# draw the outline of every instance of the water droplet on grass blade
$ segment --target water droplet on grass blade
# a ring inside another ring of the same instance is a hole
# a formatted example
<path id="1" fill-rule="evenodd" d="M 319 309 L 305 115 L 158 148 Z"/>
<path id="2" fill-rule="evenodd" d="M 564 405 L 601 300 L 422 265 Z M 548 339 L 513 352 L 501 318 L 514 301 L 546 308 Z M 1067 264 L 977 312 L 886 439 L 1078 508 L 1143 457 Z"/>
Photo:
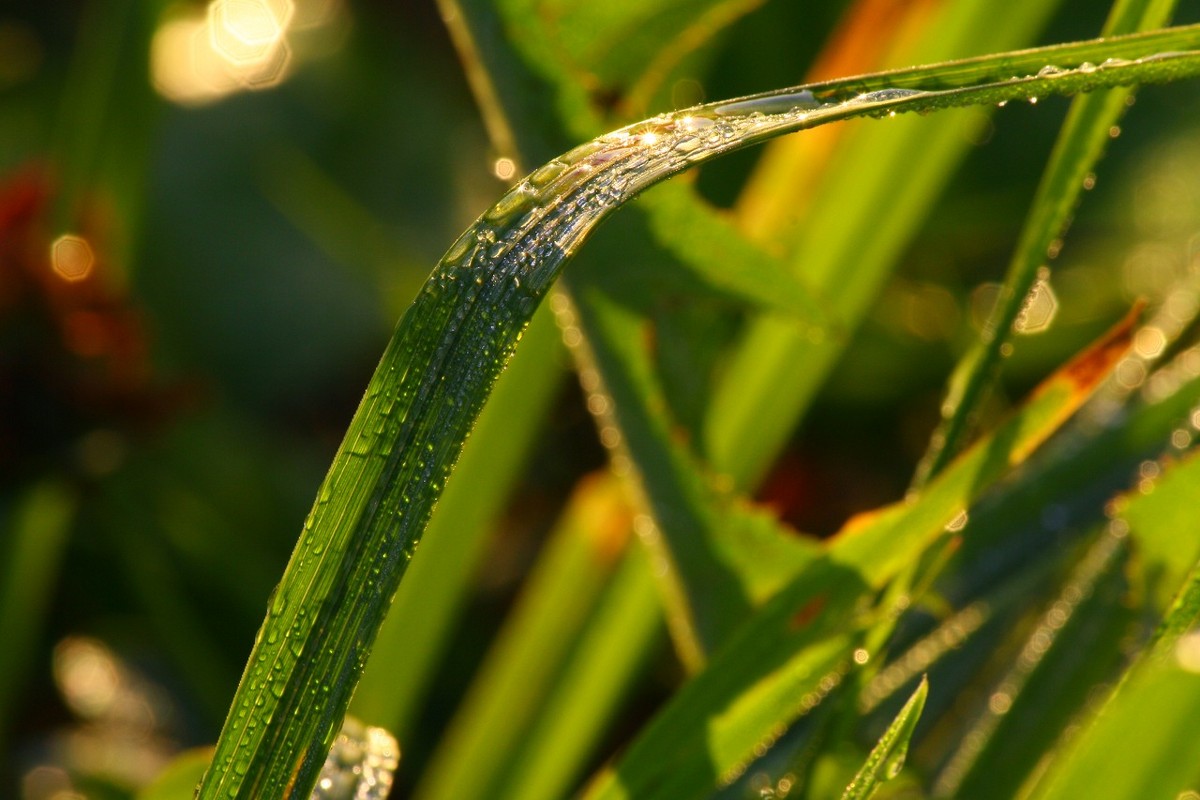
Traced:
<path id="1" fill-rule="evenodd" d="M 1043 332 L 1049 328 L 1058 310 L 1058 301 L 1046 278 L 1039 278 L 1028 294 L 1014 324 L 1014 331 L 1019 334 L 1030 335 Z"/>
<path id="2" fill-rule="evenodd" d="M 723 104 L 712 110 L 718 115 L 728 117 L 738 117 L 742 116 L 792 113 L 810 111 L 822 108 L 825 104 L 818 100 L 810 90 L 802 90 L 797 92 L 760 97 L 752 97 Z"/>

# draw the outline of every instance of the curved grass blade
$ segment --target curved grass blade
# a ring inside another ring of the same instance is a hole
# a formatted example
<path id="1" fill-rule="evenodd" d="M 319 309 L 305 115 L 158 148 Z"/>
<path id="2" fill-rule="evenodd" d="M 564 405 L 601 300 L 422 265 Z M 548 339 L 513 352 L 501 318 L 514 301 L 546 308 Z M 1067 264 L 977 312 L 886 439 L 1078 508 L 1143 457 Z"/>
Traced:
<path id="1" fill-rule="evenodd" d="M 445 643 L 465 605 L 472 580 L 484 558 L 493 521 L 521 473 L 520 467 L 557 388 L 562 369 L 555 357 L 561 345 L 551 317 L 538 314 L 527 329 L 522 348 L 498 383 L 429 523 L 424 553 L 412 566 L 396 596 L 350 708 L 362 720 L 385 727 L 403 740 L 410 732 L 433 673 L 443 655 Z"/>
<path id="2" fill-rule="evenodd" d="M 852 117 L 934 109 L 1139 82 L 1166 81 L 1200 73 L 1200 25 L 1139 36 L 1082 43 L 830 82 L 696 107 L 629 126 L 579 147 L 530 174 L 477 221 L 448 251 L 397 328 L 338 452 L 280 584 L 273 596 L 199 797 L 303 797 L 311 789 L 388 606 L 452 466 L 494 380 L 508 360 L 532 314 L 567 259 L 601 220 L 636 193 L 701 161 L 786 133 Z M 1052 75 L 1038 73 L 1049 62 L 1061 69 Z"/>
<path id="3" fill-rule="evenodd" d="M 958 450 L 999 370 L 1004 348 L 1010 343 L 1021 315 L 1048 259 L 1056 252 L 1055 242 L 1063 233 L 1078 202 L 1088 176 L 1111 138 L 1110 131 L 1125 111 L 1133 90 L 1125 87 L 1075 98 L 1056 142 L 1008 268 L 999 299 L 980 338 L 954 370 L 942 408 L 943 419 L 918 469 L 913 485 L 920 486 L 943 468 Z M 1114 5 L 1104 29 L 1104 36 L 1156 28 L 1166 23 L 1176 4 L 1175 0 L 1123 0 Z"/>
<path id="4" fill-rule="evenodd" d="M 921 715 L 928 692 L 928 679 L 923 677 L 917 688 L 872 750 L 864 764 L 843 794 L 842 800 L 868 800 L 880 784 L 896 776 L 903 766 L 910 740 Z"/>
<path id="5" fill-rule="evenodd" d="M 751 320 L 718 382 L 710 402 L 704 441 L 706 455 L 740 487 L 758 483 L 822 386 L 920 226 L 992 111 L 978 108 L 927 119 L 905 119 L 883 126 L 843 126 L 771 143 L 759 161 L 755 177 L 773 169 L 770 179 L 758 180 L 742 194 L 745 201 L 753 191 L 789 215 L 799 209 L 801 225 L 785 225 L 780 212 L 761 215 L 762 223 L 748 224 L 747 214 L 758 214 L 758 203 L 739 202 L 741 226 L 751 235 L 785 242 L 791 269 L 812 285 L 846 335 L 815 337 L 788 320 L 766 314 Z M 874 48 L 894 63 L 913 63 L 1016 48 L 1037 37 L 1061 1 L 1021 0 L 1007 4 L 1003 15 L 983 15 L 976 0 L 941 2 L 932 18 L 927 7 L 908 3 L 902 16 Z M 870 22 L 852 24 L 877 28 L 885 17 L 873 9 L 861 11 Z M 871 42 L 879 34 L 870 34 L 855 40 Z"/>

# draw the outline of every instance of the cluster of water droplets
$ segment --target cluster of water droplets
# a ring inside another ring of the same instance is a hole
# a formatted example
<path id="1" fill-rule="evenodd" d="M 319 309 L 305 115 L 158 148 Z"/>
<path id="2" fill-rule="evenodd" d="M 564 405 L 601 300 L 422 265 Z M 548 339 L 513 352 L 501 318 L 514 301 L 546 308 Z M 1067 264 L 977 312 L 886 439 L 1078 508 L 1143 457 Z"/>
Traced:
<path id="1" fill-rule="evenodd" d="M 395 738 L 383 728 L 365 725 L 354 717 L 347 716 L 323 764 L 316 788 L 311 793 L 311 800 L 386 800 L 391 790 L 400 757 L 400 750 Z"/>

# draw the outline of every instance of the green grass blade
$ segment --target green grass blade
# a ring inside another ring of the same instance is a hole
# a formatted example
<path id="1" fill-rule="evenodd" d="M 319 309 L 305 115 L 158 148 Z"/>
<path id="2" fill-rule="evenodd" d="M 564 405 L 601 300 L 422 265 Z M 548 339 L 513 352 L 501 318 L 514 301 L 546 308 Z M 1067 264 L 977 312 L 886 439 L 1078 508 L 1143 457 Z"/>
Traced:
<path id="1" fill-rule="evenodd" d="M 599 477 L 592 485 L 586 483 L 579 489 L 588 499 L 571 505 L 572 515 L 561 519 L 511 615 L 449 729 L 415 793 L 417 800 L 445 800 L 449 798 L 494 796 L 534 716 L 568 657 L 571 644 L 585 625 L 626 544 L 627 512 L 617 498 L 620 487 Z"/>
<path id="2" fill-rule="evenodd" d="M 601 599 L 594 614 L 581 634 L 575 650 L 561 672 L 563 677 L 555 687 L 516 758 L 511 777 L 498 796 L 520 800 L 551 800 L 568 795 L 573 783 L 577 781 L 602 732 L 652 645 L 661 639 L 662 613 L 660 599 L 647 556 L 643 548 L 629 547 Z"/>
<path id="3" fill-rule="evenodd" d="M 212 754 L 210 748 L 200 748 L 186 751 L 176 756 L 159 774 L 153 782 L 138 792 L 135 800 L 191 800 L 200 781 L 211 760 Z"/>
<path id="4" fill-rule="evenodd" d="M 361 720 L 387 728 L 405 740 L 453 625 L 464 604 L 472 580 L 486 552 L 487 535 L 520 474 L 520 468 L 554 394 L 561 371 L 559 335 L 548 313 L 538 312 L 526 333 L 521 349 L 499 381 L 430 520 L 427 539 L 400 587 L 350 708 Z"/>
<path id="5" fill-rule="evenodd" d="M 936 795 L 997 799 L 1017 796 L 1019 787 L 1086 703 L 1093 686 L 1111 677 L 1119 664 L 1120 641 L 1129 635 L 1136 615 L 1120 603 L 1125 589 L 1123 569 L 1128 559 L 1127 541 L 1121 532 L 1106 528 L 1075 566 L 1058 593 L 1046 607 L 1005 672 L 983 695 L 981 713 L 972 723 L 934 784 Z"/>
<path id="6" fill-rule="evenodd" d="M 980 339 L 955 368 L 942 409 L 943 421 L 918 469 L 915 484 L 920 485 L 946 465 L 962 443 L 999 369 L 1005 349 L 1010 347 L 1019 317 L 1056 241 L 1062 235 L 1084 189 L 1086 179 L 1104 153 L 1112 127 L 1121 117 L 1134 90 L 1125 87 L 1075 98 L 1058 137 L 1019 238 L 999 298 Z M 1176 3 L 1169 0 L 1122 0 L 1114 5 L 1103 33 L 1111 35 L 1158 28 L 1168 21 Z"/>
<path id="7" fill-rule="evenodd" d="M 1161 612 L 1166 610 L 1178 587 L 1200 556 L 1200 536 L 1180 535 L 1193 529 L 1196 509 L 1200 507 L 1200 459 L 1193 454 L 1185 460 L 1168 467 L 1157 467 L 1164 470 L 1162 475 L 1148 484 L 1153 490 L 1132 498 L 1119 514 L 1128 523 L 1139 558 L 1139 569 L 1152 608 Z"/>
<path id="8" fill-rule="evenodd" d="M 5 644 L 0 650 L 0 741 L 6 740 L 14 705 L 33 660 L 31 654 L 36 644 L 57 577 L 59 563 L 74 519 L 77 500 L 69 487 L 57 480 L 45 479 L 22 492 L 1 511 L 6 518 L 4 523 L 3 558 L 0 562 L 0 640 Z"/>
<path id="9" fill-rule="evenodd" d="M 1073 92 L 1141 81 L 1165 81 L 1200 73 L 1200 25 L 1133 37 L 1079 44 L 840 81 L 698 107 L 631 126 L 581 146 L 531 174 L 480 218 L 449 250 L 397 328 L 343 441 L 268 610 L 199 797 L 302 796 L 311 789 L 388 607 L 446 479 L 498 373 L 503 369 L 533 312 L 566 261 L 599 221 L 636 193 L 700 161 L 785 133 L 839 119 L 1015 99 L 1034 93 Z M 1111 57 L 1128 59 L 1096 69 L 1079 69 L 1081 62 Z M 1064 70 L 1051 76 L 1036 72 L 1049 60 Z"/>
<path id="10" fill-rule="evenodd" d="M 861 611 L 862 598 L 882 587 L 960 520 L 976 499 L 1063 425 L 1117 360 L 1128 338 L 1118 334 L 1115 341 L 1103 342 L 1046 381 L 1008 421 L 957 459 L 917 501 L 888 508 L 839 535 L 821 558 L 815 560 L 766 603 L 715 655 L 705 670 L 686 684 L 613 768 L 601 773 L 590 788 L 589 798 L 698 798 L 734 779 L 761 749 L 842 680 L 861 627 L 871 624 Z"/>
<path id="11" fill-rule="evenodd" d="M 1200 639 L 1195 632 L 1200 620 L 1200 566 L 1195 567 L 1184 582 L 1153 643 L 1130 668 L 1120 684 L 1097 714 L 1060 752 L 1031 794 L 1039 800 L 1092 796 L 1115 797 L 1174 797 L 1200 790 L 1200 741 L 1193 733 L 1200 710 Z M 1192 486 L 1178 481 L 1153 490 L 1186 501 L 1192 493 Z M 1149 512 L 1136 516 L 1141 525 L 1169 524 L 1173 511 L 1158 519 Z M 1193 456 L 1188 463 L 1193 467 L 1197 460 Z"/>
<path id="12" fill-rule="evenodd" d="M 872 750 L 864 764 L 842 796 L 842 800 L 868 800 L 881 783 L 896 776 L 903 766 L 908 747 L 928 694 L 928 681 L 923 677 L 917 688 Z"/>
<path id="13" fill-rule="evenodd" d="M 689 185 L 674 181 L 641 198 L 638 207 L 646 217 L 657 241 L 700 281 L 719 295 L 751 306 L 758 310 L 767 310 L 790 316 L 813 327 L 821 326 L 824 316 L 811 290 L 792 274 L 783 261 L 743 237 L 726 217 L 705 203 Z"/>
<path id="14" fill-rule="evenodd" d="M 826 303 L 826 313 L 836 327 L 819 336 L 781 317 L 765 316 L 751 322 L 715 389 L 704 439 L 706 455 L 740 486 L 756 485 L 820 389 L 938 195 L 989 113 L 976 108 L 930 119 L 897 119 L 884 126 L 860 126 L 844 130 L 833 149 L 799 158 L 773 158 L 766 161 L 740 203 L 744 224 L 762 236 L 786 242 L 790 264 Z M 975 0 L 943 4 L 931 20 L 912 10 L 924 35 L 888 57 L 895 63 L 910 63 L 1015 47 L 1029 42 L 1044 25 L 1057 3 L 1032 0 L 1008 4 L 1005 15 L 991 15 Z M 778 216 L 764 230 L 758 220 L 763 207 L 806 208 L 794 233 L 784 229 Z M 800 151 L 801 143 L 771 145 L 779 155 L 785 145 Z"/>
<path id="15" fill-rule="evenodd" d="M 577 287 L 575 309 L 561 308 L 560 322 L 568 331 L 577 325 L 588 332 L 575 349 L 583 375 L 592 375 L 599 385 L 589 387 L 599 399 L 591 405 L 601 410 L 601 429 L 621 430 L 620 442 L 611 442 L 640 491 L 641 500 L 654 516 L 656 535 L 642 537 L 657 562 L 666 568 L 660 570 L 671 633 L 680 657 L 688 667 L 695 670 L 740 622 L 753 606 L 812 557 L 811 549 L 797 537 L 764 523 L 758 535 L 745 521 L 732 497 L 718 495 L 686 447 L 678 443 L 664 409 L 666 402 L 644 346 L 646 320 L 585 281 Z M 753 539 L 772 548 L 767 552 L 755 547 Z M 758 558 L 742 557 L 746 551 L 756 549 Z"/>

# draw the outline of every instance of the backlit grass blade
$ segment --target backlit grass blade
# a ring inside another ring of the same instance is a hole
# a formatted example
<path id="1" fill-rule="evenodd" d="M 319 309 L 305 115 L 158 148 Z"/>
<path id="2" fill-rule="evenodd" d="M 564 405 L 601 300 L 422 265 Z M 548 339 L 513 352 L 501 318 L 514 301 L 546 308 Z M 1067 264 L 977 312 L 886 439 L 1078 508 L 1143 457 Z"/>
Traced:
<path id="1" fill-rule="evenodd" d="M 896 776 L 903 766 L 909 743 L 924 706 L 928 691 L 928 680 L 923 678 L 917 688 L 872 750 L 866 761 L 842 796 L 842 800 L 868 800 L 880 784 Z"/>
<path id="2" fill-rule="evenodd" d="M 1041 445 L 1082 405 L 1129 345 L 1127 325 L 1048 379 L 1011 418 L 961 456 L 915 502 L 899 504 L 853 522 L 831 542 L 825 554 L 800 571 L 718 650 L 703 672 L 684 685 L 614 766 L 601 773 L 590 786 L 589 798 L 699 798 L 735 779 L 764 748 L 837 686 L 850 668 L 850 657 L 862 630 L 874 621 L 865 601 L 941 536 L 966 524 L 966 511 L 984 493 Z"/>
<path id="3" fill-rule="evenodd" d="M 1129 635 L 1135 614 L 1120 603 L 1125 585 L 1122 569 L 1129 558 L 1124 531 L 1109 527 L 1090 545 L 1060 588 L 1044 609 L 1001 677 L 990 684 L 978 703 L 981 708 L 933 784 L 936 797 L 963 796 L 990 800 L 1013 797 L 1025 779 L 1035 771 L 1044 753 L 1053 748 L 1056 738 L 1086 704 L 1093 686 L 1111 677 L 1120 664 L 1120 642 Z"/>
<path id="4" fill-rule="evenodd" d="M 587 622 L 629 543 L 628 507 L 614 500 L 620 496 L 620 487 L 601 476 L 581 484 L 576 491 L 586 501 L 569 504 L 572 513 L 559 521 L 534 572 L 525 583 L 520 597 L 425 773 L 413 796 L 419 800 L 448 800 L 464 797 L 494 797 L 514 754 L 562 669 L 576 638 Z"/>
<path id="5" fill-rule="evenodd" d="M 560 679 L 515 759 L 511 775 L 499 796 L 516 800 L 547 800 L 567 796 L 574 782 L 578 781 L 603 732 L 611 726 L 613 714 L 654 644 L 662 640 L 662 607 L 647 553 L 641 547 L 629 547 L 581 636 L 570 661 L 565 665 Z"/>
<path id="6" fill-rule="evenodd" d="M 1195 721 L 1200 713 L 1200 636 L 1196 632 L 1200 617 L 1200 568 L 1194 568 L 1179 590 L 1155 641 L 1136 661 L 1104 705 L 1061 750 L 1029 795 L 1040 800 L 1086 796 L 1125 797 L 1181 797 L 1200 790 L 1200 740 L 1195 735 Z M 1161 487 L 1164 493 L 1182 492 L 1185 500 L 1192 488 L 1181 482 Z M 1144 525 L 1154 523 L 1153 515 L 1141 518 Z"/>
<path id="7" fill-rule="evenodd" d="M 268 611 L 217 746 L 213 765 L 200 789 L 200 797 L 304 796 L 311 788 L 340 722 L 387 608 L 451 468 L 495 378 L 507 362 L 533 312 L 566 261 L 603 218 L 640 191 L 696 163 L 774 136 L 838 119 L 993 102 L 1056 92 L 1075 92 L 1141 81 L 1165 81 L 1200 73 L 1200 25 L 1135 37 L 1091 42 L 819 84 L 692 108 L 630 126 L 577 148 L 530 174 L 452 245 L 397 328 L 337 454 Z M 1059 70 L 1050 75 L 1041 69 L 1050 62 Z"/>
<path id="8" fill-rule="evenodd" d="M 1103 154 L 1113 126 L 1119 121 L 1132 94 L 1132 88 L 1123 87 L 1074 99 L 1058 138 L 1017 244 L 999 297 L 979 340 L 957 365 L 942 407 L 943 419 L 917 472 L 915 482 L 918 486 L 945 466 L 962 443 L 994 378 L 1023 311 L 1047 261 L 1056 255 L 1062 235 L 1084 189 L 1087 177 Z M 1167 22 L 1176 4 L 1173 0 L 1122 0 L 1114 5 L 1102 34 L 1111 35 L 1154 29 Z"/>
<path id="9" fill-rule="evenodd" d="M 427 542 L 402 582 L 350 708 L 361 720 L 386 727 L 403 740 L 408 737 L 428 686 L 485 555 L 492 523 L 520 475 L 520 466 L 552 400 L 561 372 L 559 335 L 547 313 L 536 315 L 523 340 L 522 348 L 499 381 L 429 523 Z"/>
<path id="10" fill-rule="evenodd" d="M 568 331 L 588 330 L 589 337 L 577 336 L 576 354 L 584 384 L 594 398 L 591 402 L 621 470 L 635 485 L 641 503 L 653 514 L 639 534 L 658 565 L 672 638 L 682 662 L 694 671 L 748 613 L 751 608 L 811 558 L 812 548 L 777 524 L 754 533 L 733 497 L 717 493 L 688 449 L 674 440 L 672 426 L 663 410 L 666 401 L 645 348 L 641 346 L 647 331 L 644 319 L 586 281 L 573 284 L 575 306 L 555 298 L 561 324 Z"/>
<path id="11" fill-rule="evenodd" d="M 756 240 L 783 244 L 790 266 L 820 297 L 832 326 L 821 337 L 785 318 L 766 314 L 750 321 L 714 390 L 704 437 L 704 453 L 739 486 L 756 486 L 814 400 L 938 197 L 993 110 L 976 108 L 929 119 L 905 118 L 880 126 L 862 124 L 823 129 L 813 135 L 772 142 L 738 205 L 740 223 Z M 994 15 L 980 0 L 954 0 L 931 8 L 908 5 L 892 30 L 872 47 L 895 65 L 1015 48 L 1035 38 L 1053 12 L 1058 1 L 1024 0 L 1007 4 L 1003 15 Z M 859 27 L 878 29 L 880 14 L 871 9 Z"/>

